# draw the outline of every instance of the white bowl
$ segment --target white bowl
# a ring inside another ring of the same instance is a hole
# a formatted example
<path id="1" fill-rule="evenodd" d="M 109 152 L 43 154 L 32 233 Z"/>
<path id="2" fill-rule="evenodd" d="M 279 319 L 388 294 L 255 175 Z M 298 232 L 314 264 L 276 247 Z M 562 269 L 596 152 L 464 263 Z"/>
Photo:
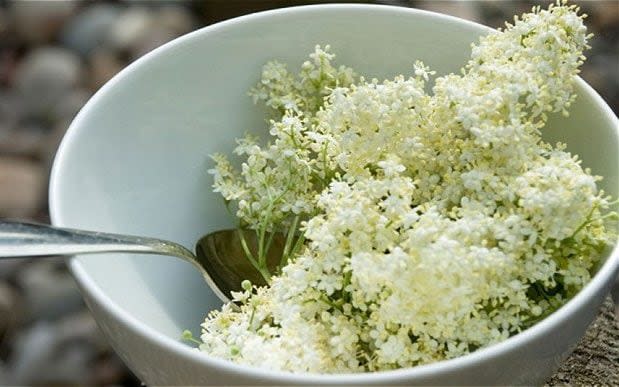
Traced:
<path id="1" fill-rule="evenodd" d="M 283 9 L 246 16 L 213 25 L 180 38 L 152 52 L 125 69 L 97 93 L 74 120 L 57 154 L 51 178 L 50 209 L 54 225 L 158 237 L 177 241 L 191 248 L 199 235 L 232 225 L 218 196 L 211 192 L 208 154 L 232 151 L 234 140 L 247 130 L 264 131 L 266 127 L 262 109 L 253 105 L 245 92 L 259 80 L 261 65 L 275 57 L 296 69 L 315 44 L 332 44 L 338 63 L 350 65 L 362 74 L 381 78 L 410 73 L 414 59 L 421 59 L 441 74 L 456 71 L 468 60 L 471 42 L 490 30 L 486 27 L 448 16 L 397 7 L 360 5 L 322 5 Z M 539 384 L 549 377 L 571 350 L 594 317 L 619 269 L 619 255 L 616 248 L 590 283 L 564 307 L 534 327 L 499 344 L 456 359 L 409 369 L 363 374 L 326 375 L 274 372 L 238 365 L 197 352 L 179 340 L 181 332 L 188 327 L 197 335 L 206 312 L 220 304 L 191 266 L 173 258 L 117 254 L 71 257 L 69 265 L 97 322 L 117 352 L 142 381 L 148 384 L 319 384 Z M 619 192 L 617 119 L 609 108 L 586 83 L 579 79 L 577 85 L 579 96 L 568 119 L 555 117 L 546 137 L 567 142 L 571 150 L 581 155 L 586 166 L 606 178 L 601 185 L 615 198 Z"/>

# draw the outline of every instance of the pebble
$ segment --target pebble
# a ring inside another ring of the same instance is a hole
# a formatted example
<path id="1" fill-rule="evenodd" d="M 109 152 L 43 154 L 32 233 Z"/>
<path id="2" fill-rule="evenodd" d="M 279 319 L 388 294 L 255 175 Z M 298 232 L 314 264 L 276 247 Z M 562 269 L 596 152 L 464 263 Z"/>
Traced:
<path id="1" fill-rule="evenodd" d="M 131 50 L 132 57 L 137 58 L 174 39 L 177 35 L 161 25 L 155 25 L 150 29 L 149 33 L 143 36 L 138 41 L 137 39 Z"/>
<path id="2" fill-rule="evenodd" d="M 55 323 L 56 331 L 56 337 L 60 343 L 74 343 L 87 344 L 97 356 L 104 356 L 110 353 L 109 344 L 99 330 L 91 314 L 86 309 L 81 310 L 58 319 Z"/>
<path id="3" fill-rule="evenodd" d="M 415 2 L 415 8 L 419 8 L 430 11 L 453 16 L 473 21 L 480 21 L 480 16 L 476 2 L 460 2 L 438 1 L 424 0 Z"/>
<path id="4" fill-rule="evenodd" d="M 0 285 L 4 281 L 12 279 L 19 270 L 23 269 L 23 266 L 27 264 L 28 260 L 19 258 L 11 259 L 3 258 L 5 259 L 0 259 Z"/>
<path id="5" fill-rule="evenodd" d="M 173 34 L 177 36 L 188 33 L 196 28 L 197 24 L 195 19 L 188 11 L 185 7 L 167 5 L 158 9 L 155 16 L 156 24 L 168 30 Z"/>
<path id="6" fill-rule="evenodd" d="M 12 156 L 32 158 L 36 157 L 44 151 L 44 140 L 47 130 L 34 126 L 27 127 L 20 127 L 9 131 L 2 136 L 0 136 L 0 154 L 7 156 Z"/>
<path id="7" fill-rule="evenodd" d="M 135 49 L 139 46 L 140 41 L 152 32 L 153 22 L 152 11 L 148 8 L 137 6 L 133 6 L 126 9 L 115 21 L 110 28 L 105 42 L 113 49 L 120 51 L 124 51 L 133 53 Z"/>
<path id="8" fill-rule="evenodd" d="M 13 92 L 9 90 L 4 90 L 0 89 L 0 137 L 4 136 L 11 130 L 12 130 L 17 123 L 19 119 L 19 112 L 20 108 L 18 99 Z"/>
<path id="9" fill-rule="evenodd" d="M 189 32 L 195 28 L 196 24 L 194 20 L 185 8 L 170 5 L 162 7 L 155 11 L 152 11 L 151 20 L 148 33 L 136 36 L 129 47 L 133 58 L 139 57 L 172 40 L 179 36 Z"/>
<path id="10" fill-rule="evenodd" d="M 13 327 L 15 327 L 20 320 L 22 315 L 22 303 L 19 295 L 12 286 L 2 282 L 0 282 L 0 338 L 4 337 Z"/>
<path id="11" fill-rule="evenodd" d="M 15 1 L 9 2 L 9 14 L 12 25 L 18 38 L 23 41 L 30 44 L 40 44 L 49 42 L 55 38 L 66 21 L 74 12 L 78 3 L 76 0 L 64 0 L 62 1 Z"/>
<path id="12" fill-rule="evenodd" d="M 42 321 L 27 329 L 19 333 L 15 339 L 14 346 L 14 350 L 9 359 L 9 364 L 11 371 L 7 381 L 11 384 L 25 384 L 32 383 L 31 376 L 35 374 L 32 370 L 35 369 L 39 370 L 43 365 L 45 360 L 54 358 L 49 354 L 53 348 L 54 337 L 52 324 L 48 322 Z"/>
<path id="13" fill-rule="evenodd" d="M 82 297 L 71 275 L 65 270 L 61 259 L 36 260 L 30 263 L 28 269 L 19 273 L 16 280 L 23 292 L 25 312 L 24 321 L 53 320 L 81 310 L 83 306 Z"/>
<path id="14" fill-rule="evenodd" d="M 95 3 L 90 6 L 85 8 L 80 12 L 66 24 L 63 30 L 61 39 L 65 46 L 74 50 L 85 56 L 89 55 L 92 51 L 102 46 L 111 28 L 115 23 L 121 13 L 121 9 L 117 5 L 109 3 Z"/>
<path id="15" fill-rule="evenodd" d="M 69 93 L 65 99 L 61 100 L 55 108 L 54 115 L 54 122 L 52 127 L 44 136 L 40 136 L 38 140 L 39 151 L 37 158 L 40 162 L 45 174 L 49 176 L 57 150 L 66 132 L 70 126 L 74 118 L 81 109 L 86 103 L 92 95 L 92 91 L 85 89 L 75 89 Z"/>
<path id="16" fill-rule="evenodd" d="M 22 106 L 24 118 L 35 118 L 44 119 L 54 108 L 80 81 L 81 71 L 81 64 L 78 56 L 70 50 L 57 47 L 41 47 L 30 52 L 23 60 L 15 75 L 14 86 L 16 94 Z"/>
<path id="17" fill-rule="evenodd" d="M 16 350 L 10 358 L 10 364 L 12 371 L 8 378 L 11 384 L 21 385 L 46 384 L 78 384 L 91 382 L 89 363 L 94 359 L 96 353 L 85 343 L 70 343 L 58 336 L 58 327 L 48 321 L 40 321 L 21 333 L 16 342 Z"/>
<path id="18" fill-rule="evenodd" d="M 97 385 L 106 385 L 117 384 L 121 381 L 126 378 L 127 374 L 126 368 L 118 358 L 114 356 L 109 356 L 103 361 L 97 362 L 94 366 L 93 372 Z"/>
<path id="19" fill-rule="evenodd" d="M 9 17 L 5 8 L 4 7 L 0 7 L 0 37 L 4 37 L 4 34 L 8 33 L 9 19 Z"/>
<path id="20" fill-rule="evenodd" d="M 26 218 L 35 214 L 43 205 L 46 192 L 46 184 L 43 169 L 39 164 L 29 160 L 20 158 L 1 156 L 0 161 L 0 217 L 22 218 Z"/>
<path id="21" fill-rule="evenodd" d="M 1 19 L 1 14 L 0 17 L 0 41 L 4 41 L 4 46 L 0 52 L 0 86 L 8 85 L 13 80 L 15 71 L 18 65 L 18 51 L 16 47 L 12 47 L 10 42 L 10 38 L 3 38 L 2 30 L 1 30 L 3 21 Z"/>
<path id="22" fill-rule="evenodd" d="M 75 88 L 65 93 L 64 97 L 60 99 L 54 107 L 54 109 L 51 113 L 54 123 L 61 121 L 72 120 L 81 109 L 91 96 L 92 93 L 86 89 L 80 88 Z"/>
<path id="23" fill-rule="evenodd" d="M 195 28 L 196 22 L 186 9 L 176 5 L 166 5 L 156 9 L 135 5 L 127 8 L 110 28 L 107 42 L 109 47 L 116 51 L 129 53 L 131 58 L 135 59 L 147 53 L 178 36 L 188 32 Z"/>
<path id="24" fill-rule="evenodd" d="M 102 87 L 107 82 L 125 66 L 125 64 L 112 49 L 100 48 L 94 51 L 89 57 L 89 69 L 88 86 L 91 91 L 95 91 Z"/>
<path id="25" fill-rule="evenodd" d="M 40 155 L 41 165 L 48 174 L 49 175 L 58 148 L 66 132 L 70 125 L 72 120 L 68 118 L 57 121 L 54 126 L 54 127 L 44 140 L 41 148 L 42 152 Z"/>
<path id="26" fill-rule="evenodd" d="M 28 384 L 86 384 L 105 385 L 117 383 L 127 376 L 125 366 L 114 357 L 110 356 L 109 346 L 103 338 L 90 314 L 84 310 L 54 321 L 38 321 L 22 331 L 17 337 L 14 344 L 16 349 L 9 358 L 9 365 L 12 372 L 2 379 L 0 374 L 0 382 L 9 381 L 13 384 L 23 385 Z"/>

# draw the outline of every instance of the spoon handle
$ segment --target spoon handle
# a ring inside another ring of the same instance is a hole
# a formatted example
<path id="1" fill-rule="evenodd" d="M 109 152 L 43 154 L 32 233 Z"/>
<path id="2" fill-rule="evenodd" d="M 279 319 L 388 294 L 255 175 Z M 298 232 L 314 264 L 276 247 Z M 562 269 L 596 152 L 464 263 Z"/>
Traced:
<path id="1" fill-rule="evenodd" d="M 127 252 L 170 255 L 192 261 L 195 261 L 194 255 L 184 247 L 175 243 L 158 239 L 98 232 L 52 227 L 54 226 L 32 223 L 7 221 L 1 220 L 0 225 L 0 259 L 9 258 L 60 255 L 86 254 L 112 252 Z"/>

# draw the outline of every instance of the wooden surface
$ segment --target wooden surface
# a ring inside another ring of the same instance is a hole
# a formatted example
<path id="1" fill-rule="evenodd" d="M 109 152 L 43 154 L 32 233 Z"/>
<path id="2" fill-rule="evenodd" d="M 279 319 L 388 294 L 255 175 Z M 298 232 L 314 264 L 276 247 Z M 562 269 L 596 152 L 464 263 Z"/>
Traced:
<path id="1" fill-rule="evenodd" d="M 619 320 L 617 312 L 617 307 L 609 296 L 600 311 L 596 320 L 592 323 L 574 351 L 550 380 L 546 384 L 546 386 L 619 386 Z"/>

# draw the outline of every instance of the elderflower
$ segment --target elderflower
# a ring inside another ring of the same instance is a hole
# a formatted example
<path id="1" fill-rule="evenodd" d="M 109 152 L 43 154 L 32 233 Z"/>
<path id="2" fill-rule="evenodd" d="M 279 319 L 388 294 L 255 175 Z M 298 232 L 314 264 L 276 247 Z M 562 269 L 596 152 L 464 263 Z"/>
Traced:
<path id="1" fill-rule="evenodd" d="M 554 146 L 542 141 L 540 133 L 551 112 L 565 113 L 575 98 L 573 80 L 581 64 L 589 36 L 576 7 L 560 2 L 544 10 L 537 7 L 502 30 L 492 32 L 472 46 L 471 58 L 460 75 L 450 74 L 435 79 L 431 95 L 425 89 L 434 72 L 419 60 L 413 64 L 411 77 L 400 76 L 382 82 L 356 77 L 348 67 L 335 67 L 329 47 L 316 47 L 295 78 L 280 62 L 265 64 L 261 81 L 249 94 L 272 108 L 271 141 L 262 146 L 252 135 L 239 140 L 235 153 L 244 159 L 238 171 L 223 155 L 214 155 L 214 187 L 235 210 L 241 227 L 248 228 L 264 239 L 265 231 L 284 231 L 296 248 L 286 250 L 287 262 L 262 288 L 245 281 L 231 303 L 209 313 L 202 326 L 200 350 L 234 362 L 278 370 L 331 373 L 389 370 L 454 358 L 505 339 L 525 329 L 551 313 L 582 288 L 605 247 L 617 240 L 612 228 L 606 227 L 604 212 L 612 205 L 596 184 L 598 180 L 561 143 Z"/>

